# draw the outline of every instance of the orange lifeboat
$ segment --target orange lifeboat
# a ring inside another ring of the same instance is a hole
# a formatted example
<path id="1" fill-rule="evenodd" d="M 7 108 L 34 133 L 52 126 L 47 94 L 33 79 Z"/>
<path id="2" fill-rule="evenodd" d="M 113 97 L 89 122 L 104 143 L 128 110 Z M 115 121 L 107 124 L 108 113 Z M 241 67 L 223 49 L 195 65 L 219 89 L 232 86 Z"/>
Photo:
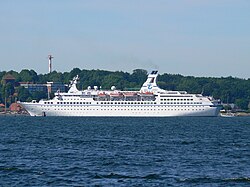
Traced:
<path id="1" fill-rule="evenodd" d="M 109 95 L 112 97 L 122 97 L 122 94 L 120 93 L 110 93 Z"/>
<path id="2" fill-rule="evenodd" d="M 155 95 L 151 92 L 143 92 L 139 94 L 142 96 L 151 96 Z"/>
<path id="3" fill-rule="evenodd" d="M 137 96 L 137 93 L 131 92 L 125 92 L 122 94 L 126 97 L 133 97 Z"/>
<path id="4" fill-rule="evenodd" d="M 98 96 L 101 97 L 105 97 L 108 96 L 104 93 L 99 93 Z"/>

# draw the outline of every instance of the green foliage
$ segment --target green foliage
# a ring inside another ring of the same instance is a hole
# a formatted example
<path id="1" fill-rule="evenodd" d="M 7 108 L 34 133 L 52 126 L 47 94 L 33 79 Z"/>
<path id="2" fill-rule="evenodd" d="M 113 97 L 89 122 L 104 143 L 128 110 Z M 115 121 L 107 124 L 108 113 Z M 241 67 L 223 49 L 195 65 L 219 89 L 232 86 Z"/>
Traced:
<path id="1" fill-rule="evenodd" d="M 36 91 L 38 92 L 34 92 L 31 94 L 32 100 L 34 100 L 38 101 L 47 97 L 47 93 L 43 92 L 42 92 Z M 26 101 L 28 99 L 27 97 Z"/>
<path id="2" fill-rule="evenodd" d="M 242 99 L 237 99 L 235 100 L 235 104 L 240 108 L 246 110 L 248 109 L 249 100 L 244 99 L 240 98 Z"/>
<path id="3" fill-rule="evenodd" d="M 3 99 L 4 98 L 2 92 L 2 85 L 0 83 L 0 103 L 3 103 L 4 102 Z"/>
<path id="4" fill-rule="evenodd" d="M 23 82 L 32 82 L 36 83 L 38 81 L 38 77 L 37 73 L 33 70 L 29 70 L 25 69 L 21 71 L 19 75 L 20 77 L 20 81 Z"/>
<path id="5" fill-rule="evenodd" d="M 13 95 L 15 90 L 14 91 L 14 87 L 11 83 L 7 83 L 7 84 L 2 86 L 1 91 L 2 98 L 3 97 L 9 97 Z"/>
<path id="6" fill-rule="evenodd" d="M 32 96 L 31 95 L 28 90 L 23 87 L 18 87 L 17 90 L 18 100 L 20 101 L 24 101 L 22 102 L 27 101 L 28 98 Z"/>

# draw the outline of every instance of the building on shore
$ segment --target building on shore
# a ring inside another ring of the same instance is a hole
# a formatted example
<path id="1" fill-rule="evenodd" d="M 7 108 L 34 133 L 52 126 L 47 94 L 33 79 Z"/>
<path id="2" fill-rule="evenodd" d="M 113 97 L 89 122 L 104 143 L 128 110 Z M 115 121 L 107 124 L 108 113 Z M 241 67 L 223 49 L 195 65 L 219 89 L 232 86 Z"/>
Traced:
<path id="1" fill-rule="evenodd" d="M 59 90 L 61 92 L 65 92 L 66 90 L 66 85 L 60 82 L 47 82 L 47 84 L 36 84 L 29 82 L 20 82 L 20 86 L 22 86 L 27 89 L 30 93 L 39 92 L 50 93 L 54 93 L 58 91 Z"/>
<path id="2" fill-rule="evenodd" d="M 66 87 L 66 85 L 60 82 L 47 82 L 47 89 L 48 93 L 54 93 L 59 91 L 61 92 L 65 92 L 66 90 L 67 85 Z"/>
<path id="3" fill-rule="evenodd" d="M 3 76 L 2 81 L 3 85 L 7 85 L 5 84 L 10 83 L 13 85 L 15 84 L 15 77 L 10 74 L 7 74 Z"/>
<path id="4" fill-rule="evenodd" d="M 18 103 L 12 103 L 9 108 L 10 111 L 12 112 L 16 112 L 20 113 L 23 109 L 23 107 Z"/>
<path id="5" fill-rule="evenodd" d="M 45 92 L 45 93 L 47 92 L 47 88 L 46 84 L 36 84 L 29 82 L 20 82 L 19 84 L 25 88 L 31 93 L 36 92 Z"/>

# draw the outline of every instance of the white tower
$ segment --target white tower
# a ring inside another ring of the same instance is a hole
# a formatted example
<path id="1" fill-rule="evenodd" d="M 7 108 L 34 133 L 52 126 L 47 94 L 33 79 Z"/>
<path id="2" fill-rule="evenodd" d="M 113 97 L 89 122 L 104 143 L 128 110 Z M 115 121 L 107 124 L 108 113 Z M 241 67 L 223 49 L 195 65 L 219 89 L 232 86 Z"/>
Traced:
<path id="1" fill-rule="evenodd" d="M 53 72 L 52 71 L 52 58 L 54 58 L 52 55 L 48 55 L 49 63 L 49 73 Z"/>

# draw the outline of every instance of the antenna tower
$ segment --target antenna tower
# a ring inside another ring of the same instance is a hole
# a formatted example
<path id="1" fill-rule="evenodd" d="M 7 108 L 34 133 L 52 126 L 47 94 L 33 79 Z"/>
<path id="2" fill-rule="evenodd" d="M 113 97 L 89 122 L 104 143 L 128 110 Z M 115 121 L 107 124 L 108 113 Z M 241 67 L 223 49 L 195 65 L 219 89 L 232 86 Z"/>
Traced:
<path id="1" fill-rule="evenodd" d="M 55 58 L 51 55 L 48 55 L 49 65 L 49 73 L 53 72 L 52 71 L 52 58 Z"/>

